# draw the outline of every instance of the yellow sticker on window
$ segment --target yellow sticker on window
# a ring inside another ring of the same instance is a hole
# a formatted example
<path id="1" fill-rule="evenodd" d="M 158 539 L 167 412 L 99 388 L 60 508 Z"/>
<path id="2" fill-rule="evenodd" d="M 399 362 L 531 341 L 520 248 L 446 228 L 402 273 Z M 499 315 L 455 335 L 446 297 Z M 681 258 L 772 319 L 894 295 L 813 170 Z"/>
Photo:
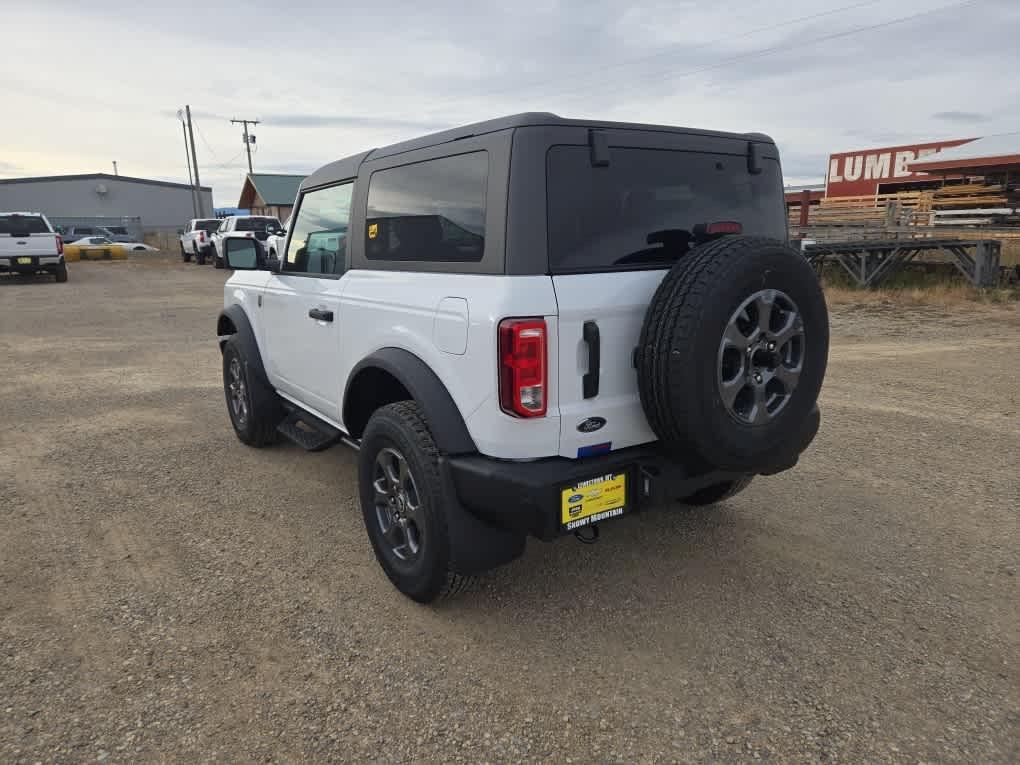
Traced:
<path id="1" fill-rule="evenodd" d="M 368 239 L 376 239 L 378 232 L 378 223 L 372 223 L 368 225 Z"/>

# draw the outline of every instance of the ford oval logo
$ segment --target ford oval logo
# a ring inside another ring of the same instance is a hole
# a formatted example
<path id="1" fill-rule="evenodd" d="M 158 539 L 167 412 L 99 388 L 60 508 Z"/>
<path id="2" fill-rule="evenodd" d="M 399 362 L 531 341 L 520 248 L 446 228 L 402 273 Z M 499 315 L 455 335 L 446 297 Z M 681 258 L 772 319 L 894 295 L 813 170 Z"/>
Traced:
<path id="1" fill-rule="evenodd" d="M 582 501 L 584 497 L 582 494 L 574 494 L 568 498 L 568 503 L 574 503 Z"/>
<path id="2" fill-rule="evenodd" d="M 591 417 L 580 423 L 577 427 L 577 431 L 584 433 L 592 433 L 602 428 L 606 423 L 606 419 L 599 417 Z"/>

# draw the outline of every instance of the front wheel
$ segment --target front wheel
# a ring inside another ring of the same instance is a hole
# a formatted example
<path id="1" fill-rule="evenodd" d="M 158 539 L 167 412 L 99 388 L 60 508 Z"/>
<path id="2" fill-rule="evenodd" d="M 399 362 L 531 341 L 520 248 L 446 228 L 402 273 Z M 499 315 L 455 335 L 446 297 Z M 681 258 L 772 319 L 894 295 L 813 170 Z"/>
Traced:
<path id="1" fill-rule="evenodd" d="M 448 496 L 439 471 L 439 453 L 418 404 L 411 400 L 383 406 L 373 414 L 365 429 L 359 453 L 359 490 L 366 529 L 377 559 L 391 582 L 406 596 L 422 604 L 462 592 L 472 579 L 455 571 L 452 565 L 446 506 L 455 499 Z"/>
<path id="2" fill-rule="evenodd" d="M 268 388 L 251 374 L 251 366 L 245 350 L 233 335 L 225 343 L 223 353 L 223 384 L 228 412 L 236 435 L 243 443 L 258 448 L 274 443 L 277 439 L 276 428 L 285 415 L 275 392 Z"/>
<path id="3" fill-rule="evenodd" d="M 213 246 L 212 254 L 213 258 L 213 262 L 214 268 L 218 269 L 222 269 L 226 266 L 223 260 L 219 255 L 217 249 Z"/>

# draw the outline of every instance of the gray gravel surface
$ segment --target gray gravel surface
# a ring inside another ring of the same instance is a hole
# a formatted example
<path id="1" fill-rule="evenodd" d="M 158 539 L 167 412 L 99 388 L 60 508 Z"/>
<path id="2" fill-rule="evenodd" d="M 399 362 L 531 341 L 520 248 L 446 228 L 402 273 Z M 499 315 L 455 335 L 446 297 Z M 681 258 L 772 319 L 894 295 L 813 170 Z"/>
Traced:
<path id="1" fill-rule="evenodd" d="M 266 761 L 453 762 L 906 762 L 1010 763 L 1020 761 L 1020 619 L 1018 615 L 1020 310 L 971 305 L 952 309 L 839 309 L 833 316 L 833 346 L 820 437 L 795 471 L 757 481 L 743 495 L 710 509 L 671 507 L 605 524 L 599 545 L 530 542 L 525 557 L 485 578 L 473 593 L 440 608 L 421 607 L 398 596 L 372 558 L 356 500 L 355 454 L 339 449 L 309 455 L 290 445 L 254 451 L 236 441 L 226 417 L 214 331 L 225 272 L 151 256 L 126 263 L 71 263 L 69 282 L 0 279 L 0 762 Z"/>

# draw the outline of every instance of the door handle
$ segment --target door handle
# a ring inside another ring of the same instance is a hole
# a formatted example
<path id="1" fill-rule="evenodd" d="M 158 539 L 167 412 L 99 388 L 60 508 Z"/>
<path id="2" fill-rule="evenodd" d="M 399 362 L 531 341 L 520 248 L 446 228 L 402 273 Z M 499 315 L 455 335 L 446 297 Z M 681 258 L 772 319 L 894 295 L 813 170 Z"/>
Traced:
<path id="1" fill-rule="evenodd" d="M 596 321 L 586 321 L 583 326 L 583 339 L 588 349 L 588 371 L 582 377 L 584 399 L 592 398 L 598 395 L 599 389 L 600 363 L 600 333 Z"/>
<path id="2" fill-rule="evenodd" d="M 326 322 L 332 322 L 334 317 L 333 311 L 324 309 L 315 308 L 308 310 L 308 316 L 313 319 Z"/>

